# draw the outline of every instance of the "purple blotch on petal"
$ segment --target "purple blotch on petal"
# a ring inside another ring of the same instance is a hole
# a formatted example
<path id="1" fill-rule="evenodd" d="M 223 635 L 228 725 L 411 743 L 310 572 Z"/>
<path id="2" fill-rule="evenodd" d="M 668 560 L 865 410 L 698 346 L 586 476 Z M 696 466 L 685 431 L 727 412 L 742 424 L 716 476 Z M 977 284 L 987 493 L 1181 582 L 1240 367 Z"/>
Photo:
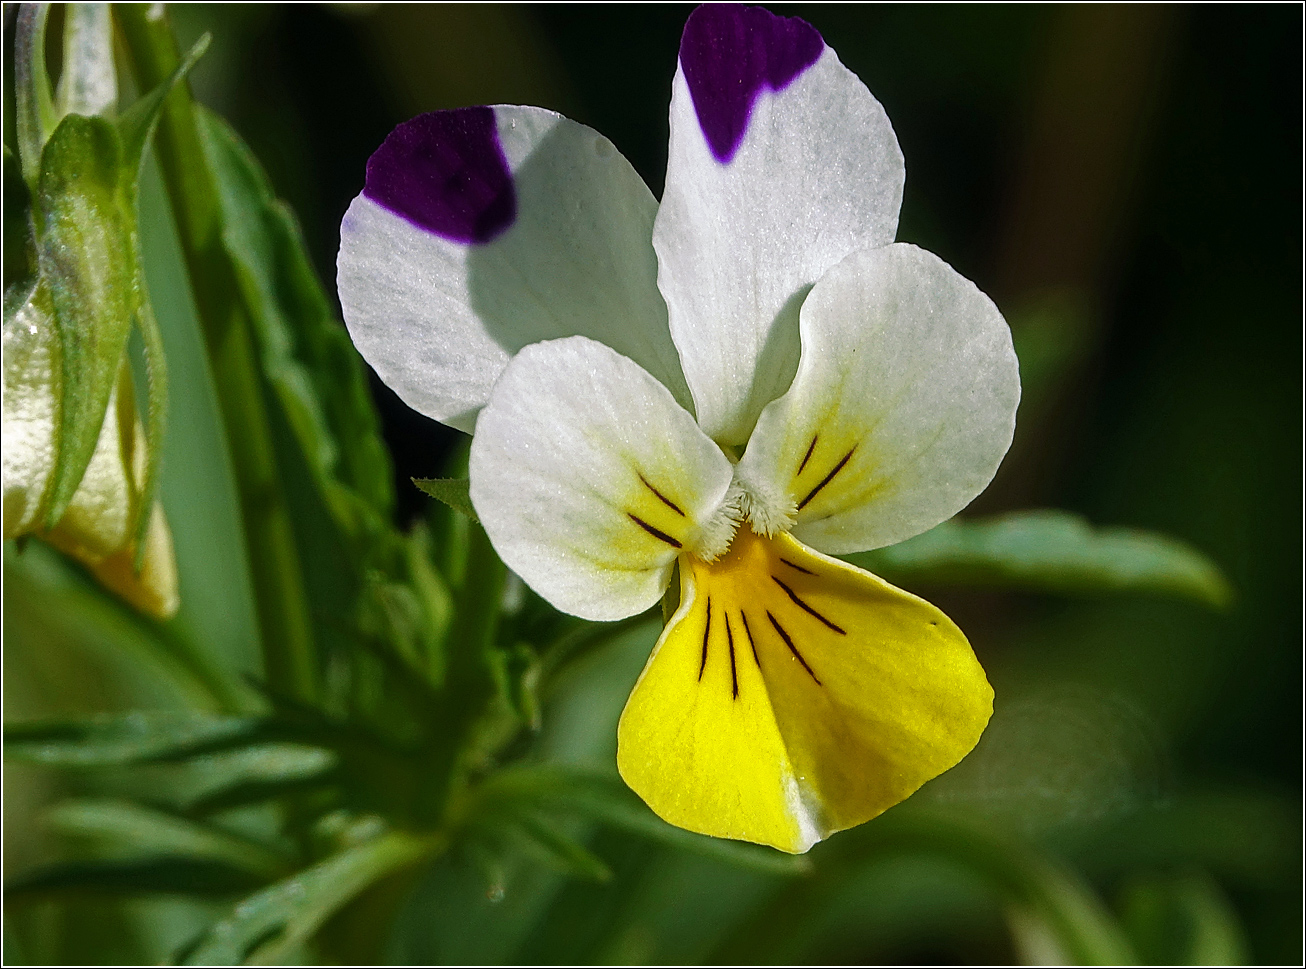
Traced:
<path id="1" fill-rule="evenodd" d="M 680 48 L 680 61 L 702 131 L 715 158 L 723 164 L 730 162 L 742 141 L 757 97 L 763 87 L 779 92 L 819 59 L 826 45 L 817 30 L 801 19 L 779 17 L 760 7 L 706 4 L 695 9 L 686 22 Z"/>
<path id="2" fill-rule="evenodd" d="M 494 111 L 489 107 L 470 107 L 422 114 L 396 127 L 368 161 L 363 195 L 416 225 L 454 242 L 483 244 L 491 241 L 515 221 L 517 204 L 510 170 L 499 140 Z"/>

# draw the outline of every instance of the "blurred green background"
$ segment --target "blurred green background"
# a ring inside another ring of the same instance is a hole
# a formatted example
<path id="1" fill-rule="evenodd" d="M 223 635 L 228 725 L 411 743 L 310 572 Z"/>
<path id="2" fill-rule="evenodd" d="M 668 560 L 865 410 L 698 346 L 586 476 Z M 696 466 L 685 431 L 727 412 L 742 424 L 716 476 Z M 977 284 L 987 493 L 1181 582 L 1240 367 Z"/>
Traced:
<path id="1" fill-rule="evenodd" d="M 1123 923 L 1141 957 L 1165 961 L 1184 951 L 1287 964 L 1301 959 L 1302 571 L 1302 9 L 1295 6 L 773 7 L 806 18 L 883 103 L 903 145 L 908 175 L 899 238 L 936 252 L 992 296 L 1014 327 L 1025 386 L 1015 446 L 973 513 L 1060 506 L 1100 523 L 1169 532 L 1210 555 L 1237 591 L 1228 611 L 1142 596 L 1070 598 L 921 586 L 967 632 L 997 691 L 995 718 L 974 755 L 912 799 L 987 825 L 1005 842 L 1079 874 Z M 230 119 L 300 217 L 316 266 L 332 291 L 339 219 L 362 184 L 365 161 L 395 124 L 422 111 L 486 102 L 549 106 L 608 135 L 659 195 L 665 166 L 669 86 L 687 6 L 195 5 L 173 11 L 183 48 L 207 29 L 216 39 L 193 75 L 196 97 Z M 969 868 L 911 841 L 885 852 L 875 822 L 814 849 L 815 874 L 799 884 L 605 832 L 590 842 L 616 873 L 605 885 L 574 883 L 527 865 L 507 875 L 500 899 L 473 869 L 437 866 L 410 902 L 389 954 L 398 961 L 547 961 L 974 962 L 1040 959 L 1039 937 Z M 253 669 L 253 622 L 232 499 L 197 344 L 186 349 L 187 294 L 156 188 L 146 183 L 143 228 L 151 289 L 168 341 L 174 388 L 163 489 L 183 577 L 181 624 L 219 661 Z M 101 597 L 54 555 L 34 546 L 5 568 L 5 719 L 184 704 L 167 671 L 124 660 L 135 618 Z M 129 902 L 142 916 L 123 929 L 120 902 L 87 897 L 61 916 L 52 904 L 23 918 L 22 951 L 93 963 L 159 958 L 195 932 L 203 912 L 163 898 Z M 575 668 L 549 699 L 542 743 L 561 761 L 611 764 L 617 715 L 652 641 L 645 628 Z M 5 768 L 5 876 L 58 857 L 65 846 L 40 823 L 41 811 L 69 783 L 35 767 Z M 459 435 L 412 413 L 373 378 L 395 462 L 401 516 L 415 518 L 427 504 L 407 478 L 439 474 Z"/>

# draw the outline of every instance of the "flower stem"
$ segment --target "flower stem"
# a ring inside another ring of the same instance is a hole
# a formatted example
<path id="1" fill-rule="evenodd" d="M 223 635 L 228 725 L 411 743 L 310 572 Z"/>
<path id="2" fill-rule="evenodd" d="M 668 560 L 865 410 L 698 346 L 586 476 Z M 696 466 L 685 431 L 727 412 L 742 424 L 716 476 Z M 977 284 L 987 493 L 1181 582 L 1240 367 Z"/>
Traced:
<path id="1" fill-rule="evenodd" d="M 280 477 L 250 322 L 233 266 L 222 240 L 222 215 L 216 182 L 204 150 L 187 81 L 182 81 L 167 98 L 153 144 L 176 223 L 217 390 L 227 443 L 234 468 L 268 683 L 274 690 L 310 702 L 316 693 L 316 674 L 310 618 L 290 515 Z M 138 88 L 146 92 L 166 80 L 179 63 L 178 49 L 161 4 L 114 4 Z"/>

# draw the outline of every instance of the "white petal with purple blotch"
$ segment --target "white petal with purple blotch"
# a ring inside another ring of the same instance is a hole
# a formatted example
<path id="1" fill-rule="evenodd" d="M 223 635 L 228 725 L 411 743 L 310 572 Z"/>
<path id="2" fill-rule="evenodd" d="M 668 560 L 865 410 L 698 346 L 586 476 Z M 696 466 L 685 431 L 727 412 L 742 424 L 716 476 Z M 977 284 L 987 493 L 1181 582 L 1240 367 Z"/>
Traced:
<path id="1" fill-rule="evenodd" d="M 701 425 L 719 443 L 743 444 L 763 407 L 786 390 L 799 361 L 798 309 L 810 285 L 849 253 L 893 241 L 904 183 L 903 159 L 894 132 L 880 104 L 807 23 L 754 8 L 723 5 L 698 7 L 687 22 L 673 86 L 666 188 L 653 235 L 659 262 L 658 284 L 668 304 L 672 335 L 679 350 Z"/>
<path id="2" fill-rule="evenodd" d="M 681 551 L 712 559 L 727 549 L 738 518 L 731 491 L 732 465 L 664 386 L 639 366 L 601 343 L 579 336 L 527 346 L 508 364 L 477 424 L 470 455 L 471 499 L 497 553 L 529 586 L 560 610 L 592 620 L 614 620 L 637 613 L 658 602 Z"/>
<path id="3" fill-rule="evenodd" d="M 830 555 L 886 546 L 925 531 L 961 510 L 988 485 L 1011 442 L 1020 393 L 1017 363 L 1008 327 L 994 304 L 970 282 L 934 255 L 909 245 L 897 244 L 848 256 L 815 285 L 801 310 L 802 360 L 790 390 L 764 410 L 737 470 L 752 519 L 789 525 L 795 538 Z"/>
<path id="4" fill-rule="evenodd" d="M 337 282 L 345 319 L 356 346 L 388 386 L 417 411 L 468 432 L 510 356 L 531 342 L 585 334 L 612 346 L 658 377 L 686 407 L 690 400 L 656 283 L 657 264 L 650 241 L 657 204 L 644 183 L 606 137 L 541 108 L 499 106 L 432 112 L 398 126 L 369 162 L 364 192 L 353 201 L 342 223 Z"/>

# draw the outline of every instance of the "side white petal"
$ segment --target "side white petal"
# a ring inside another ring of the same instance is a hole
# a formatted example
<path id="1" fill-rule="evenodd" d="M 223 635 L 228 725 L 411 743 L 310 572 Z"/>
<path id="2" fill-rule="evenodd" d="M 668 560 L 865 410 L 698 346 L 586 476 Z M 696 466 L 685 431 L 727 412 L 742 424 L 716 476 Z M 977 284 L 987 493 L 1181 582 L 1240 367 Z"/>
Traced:
<path id="1" fill-rule="evenodd" d="M 1008 327 L 993 302 L 938 257 L 908 244 L 894 245 L 849 256 L 818 282 L 801 309 L 802 361 L 790 391 L 764 411 L 737 471 L 741 482 L 760 512 L 753 520 L 795 521 L 793 536 L 825 553 L 838 554 L 888 545 L 918 534 L 959 512 L 988 485 L 1010 444 L 1020 392 L 1018 369 Z"/>
<path id="2" fill-rule="evenodd" d="M 895 134 L 881 105 L 828 47 L 816 61 L 780 91 L 763 90 L 757 95 L 737 150 L 726 163 L 717 159 L 700 123 L 682 65 L 673 81 L 667 183 L 652 238 L 659 260 L 659 286 L 668 304 L 671 332 L 681 356 L 701 427 L 715 440 L 733 445 L 746 441 L 762 408 L 788 388 L 799 358 L 798 308 L 811 285 L 847 254 L 894 240 L 904 181 L 904 164 Z"/>
<path id="3" fill-rule="evenodd" d="M 659 600 L 681 551 L 716 556 L 728 545 L 736 518 L 728 498 L 732 475 L 731 463 L 662 385 L 638 365 L 602 344 L 580 336 L 528 345 L 508 364 L 477 424 L 470 455 L 471 499 L 499 556 L 530 586 L 560 610 L 592 620 L 612 620 L 639 613 Z"/>
<path id="4" fill-rule="evenodd" d="M 657 203 L 639 176 L 607 139 L 588 128 L 541 108 L 501 106 L 425 114 L 399 127 L 369 162 L 367 186 L 351 205 L 342 223 L 337 279 L 344 316 L 354 342 L 383 380 L 417 411 L 468 432 L 511 354 L 536 341 L 580 334 L 600 340 L 632 358 L 668 386 L 686 407 L 691 400 L 667 326 L 665 305 L 656 287 L 656 258 L 650 240 Z"/>

